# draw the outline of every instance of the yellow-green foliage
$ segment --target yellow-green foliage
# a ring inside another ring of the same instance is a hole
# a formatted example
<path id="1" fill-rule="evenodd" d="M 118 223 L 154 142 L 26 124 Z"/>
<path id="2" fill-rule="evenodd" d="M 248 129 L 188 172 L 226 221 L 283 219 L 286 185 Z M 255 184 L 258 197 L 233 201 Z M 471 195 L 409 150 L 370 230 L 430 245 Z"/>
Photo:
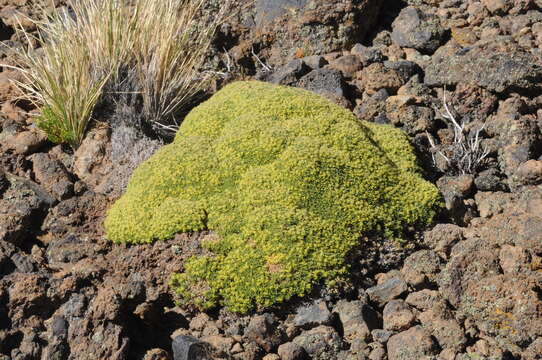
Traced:
<path id="1" fill-rule="evenodd" d="M 389 235 L 400 232 L 406 225 L 427 223 L 431 220 L 438 197 L 437 189 L 418 174 L 414 155 L 406 137 L 400 130 L 357 120 L 350 112 L 311 92 L 257 82 L 237 82 L 226 87 L 190 113 L 183 123 L 173 143 L 164 147 L 136 170 L 125 194 L 110 210 L 105 223 L 108 237 L 117 242 L 141 243 L 173 237 L 175 233 L 208 229 L 216 232 L 217 236 L 203 244 L 214 256 L 192 257 L 186 264 L 185 273 L 173 275 L 172 285 L 186 300 L 203 308 L 224 304 L 234 311 L 245 312 L 256 305 L 265 307 L 307 293 L 317 281 L 331 281 L 346 273 L 345 256 L 359 242 L 360 234 L 370 231 L 383 231 Z"/>

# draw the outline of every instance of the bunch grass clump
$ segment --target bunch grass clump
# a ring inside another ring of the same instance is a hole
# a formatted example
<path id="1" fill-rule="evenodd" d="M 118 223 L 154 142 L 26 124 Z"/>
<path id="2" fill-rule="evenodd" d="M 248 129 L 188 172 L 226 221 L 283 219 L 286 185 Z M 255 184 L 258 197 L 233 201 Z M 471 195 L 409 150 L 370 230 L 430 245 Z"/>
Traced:
<path id="1" fill-rule="evenodd" d="M 143 121 L 157 128 L 176 131 L 176 115 L 205 87 L 207 78 L 199 71 L 211 45 L 216 27 L 223 20 L 229 1 L 225 2 L 220 13 L 207 18 L 198 16 L 205 0 L 68 0 L 66 8 L 53 10 L 44 21 L 36 21 L 37 35 L 30 35 L 21 26 L 20 30 L 31 45 L 37 43 L 37 49 L 30 45 L 20 56 L 18 67 L 26 77 L 26 81 L 19 84 L 28 99 L 40 109 L 42 114 L 37 123 L 46 131 L 52 141 L 59 143 L 67 143 L 75 147 L 79 145 L 98 104 L 115 102 L 120 92 L 132 94 L 138 98 Z"/>
<path id="2" fill-rule="evenodd" d="M 359 245 L 362 234 L 377 232 L 396 237 L 407 227 L 431 222 L 439 198 L 437 189 L 419 175 L 415 156 L 405 134 L 395 128 L 360 121 L 350 112 L 311 92 L 259 82 L 238 82 L 227 86 L 192 111 L 181 125 L 173 143 L 163 147 L 133 173 L 126 192 L 109 210 L 105 225 L 108 238 L 116 242 L 145 243 L 171 238 L 177 233 L 209 230 L 213 232 L 202 244 L 212 255 L 194 256 L 186 263 L 184 273 L 173 275 L 172 286 L 187 303 L 202 308 L 225 305 L 234 311 L 245 312 L 256 307 L 267 307 L 307 293 L 320 281 L 331 283 L 348 274 L 345 259 L 350 251 Z"/>

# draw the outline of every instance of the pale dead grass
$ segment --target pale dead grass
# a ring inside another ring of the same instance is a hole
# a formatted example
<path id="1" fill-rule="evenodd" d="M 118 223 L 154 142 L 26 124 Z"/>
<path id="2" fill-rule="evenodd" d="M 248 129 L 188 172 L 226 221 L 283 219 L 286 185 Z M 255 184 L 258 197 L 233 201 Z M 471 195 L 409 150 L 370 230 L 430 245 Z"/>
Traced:
<path id="1" fill-rule="evenodd" d="M 206 87 L 208 78 L 200 70 L 211 45 L 215 30 L 224 20 L 231 0 L 225 0 L 221 10 L 210 18 L 199 18 L 200 10 L 207 0 L 68 0 L 68 8 L 58 9 L 52 12 L 45 21 L 35 21 L 39 34 L 35 36 L 25 32 L 21 26 L 19 30 L 30 44 L 38 44 L 37 50 L 31 45 L 19 56 L 17 68 L 23 72 L 26 81 L 18 83 L 26 98 L 42 111 L 37 124 L 47 132 L 51 140 L 58 143 L 67 143 L 75 147 L 80 144 L 98 103 L 110 98 L 113 102 L 117 91 L 129 92 L 140 98 L 142 118 L 154 128 L 172 132 L 177 130 L 175 115 Z"/>

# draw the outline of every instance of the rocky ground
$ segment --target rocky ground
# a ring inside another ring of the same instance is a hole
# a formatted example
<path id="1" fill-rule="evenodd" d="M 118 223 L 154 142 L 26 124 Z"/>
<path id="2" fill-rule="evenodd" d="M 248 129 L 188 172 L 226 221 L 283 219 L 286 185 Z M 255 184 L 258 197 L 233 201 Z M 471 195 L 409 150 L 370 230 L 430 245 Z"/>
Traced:
<path id="1" fill-rule="evenodd" d="M 48 142 L 33 123 L 31 106 L 21 101 L 11 81 L 21 75 L 3 66 L 0 79 L 0 360 L 63 359 L 143 359 L 148 360 L 229 359 L 264 360 L 339 359 L 403 360 L 410 359 L 542 359 L 542 26 L 541 0 L 327 0 L 259 0 L 220 29 L 217 49 L 225 48 L 210 61 L 228 78 L 249 77 L 313 90 L 348 108 L 361 119 L 400 126 L 411 136 L 426 175 L 441 189 L 446 207 L 434 226 L 405 243 L 379 239 L 368 239 L 352 257 L 352 283 L 337 292 L 318 288 L 311 297 L 242 317 L 220 308 L 207 314 L 176 306 L 167 284 L 169 274 L 183 269 L 183 260 L 198 251 L 199 239 L 211 234 L 181 234 L 169 241 L 137 246 L 113 245 L 103 237 L 102 221 L 107 208 L 122 192 L 131 170 L 161 145 L 161 141 L 142 137 L 128 129 L 111 129 L 97 122 L 77 152 Z M 480 134 L 481 146 L 489 151 L 481 166 L 463 175 L 464 168 L 447 162 L 439 153 L 453 152 L 453 127 L 442 115 L 445 88 L 455 116 Z M 34 16 L 35 0 L 0 0 L 0 42 L 0 62 L 9 65 L 21 42 L 14 30 L 18 11 Z M 33 23 L 22 21 L 21 25 L 31 31 Z"/>

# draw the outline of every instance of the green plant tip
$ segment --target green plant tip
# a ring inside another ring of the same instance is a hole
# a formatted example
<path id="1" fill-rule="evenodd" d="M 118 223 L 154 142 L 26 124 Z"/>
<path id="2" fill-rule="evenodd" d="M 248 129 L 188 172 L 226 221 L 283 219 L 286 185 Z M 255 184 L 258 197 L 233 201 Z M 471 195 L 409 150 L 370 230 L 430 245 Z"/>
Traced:
<path id="1" fill-rule="evenodd" d="M 173 143 L 164 147 L 134 172 L 126 193 L 110 208 L 105 224 L 108 238 L 116 242 L 141 243 L 170 238 L 181 232 L 212 230 L 216 236 L 202 244 L 213 256 L 192 257 L 185 265 L 185 272 L 173 275 L 171 285 L 187 302 L 202 308 L 224 305 L 237 312 L 245 312 L 257 307 L 267 307 L 308 293 L 315 284 L 323 281 L 332 282 L 347 275 L 346 254 L 360 243 L 361 233 L 379 231 L 390 236 L 399 235 L 406 226 L 426 224 L 430 222 L 440 201 L 436 187 L 422 178 L 418 171 L 415 157 L 406 135 L 393 127 L 359 121 L 352 113 L 313 93 L 299 89 L 251 81 L 231 83 L 192 111 L 182 124 Z"/>

